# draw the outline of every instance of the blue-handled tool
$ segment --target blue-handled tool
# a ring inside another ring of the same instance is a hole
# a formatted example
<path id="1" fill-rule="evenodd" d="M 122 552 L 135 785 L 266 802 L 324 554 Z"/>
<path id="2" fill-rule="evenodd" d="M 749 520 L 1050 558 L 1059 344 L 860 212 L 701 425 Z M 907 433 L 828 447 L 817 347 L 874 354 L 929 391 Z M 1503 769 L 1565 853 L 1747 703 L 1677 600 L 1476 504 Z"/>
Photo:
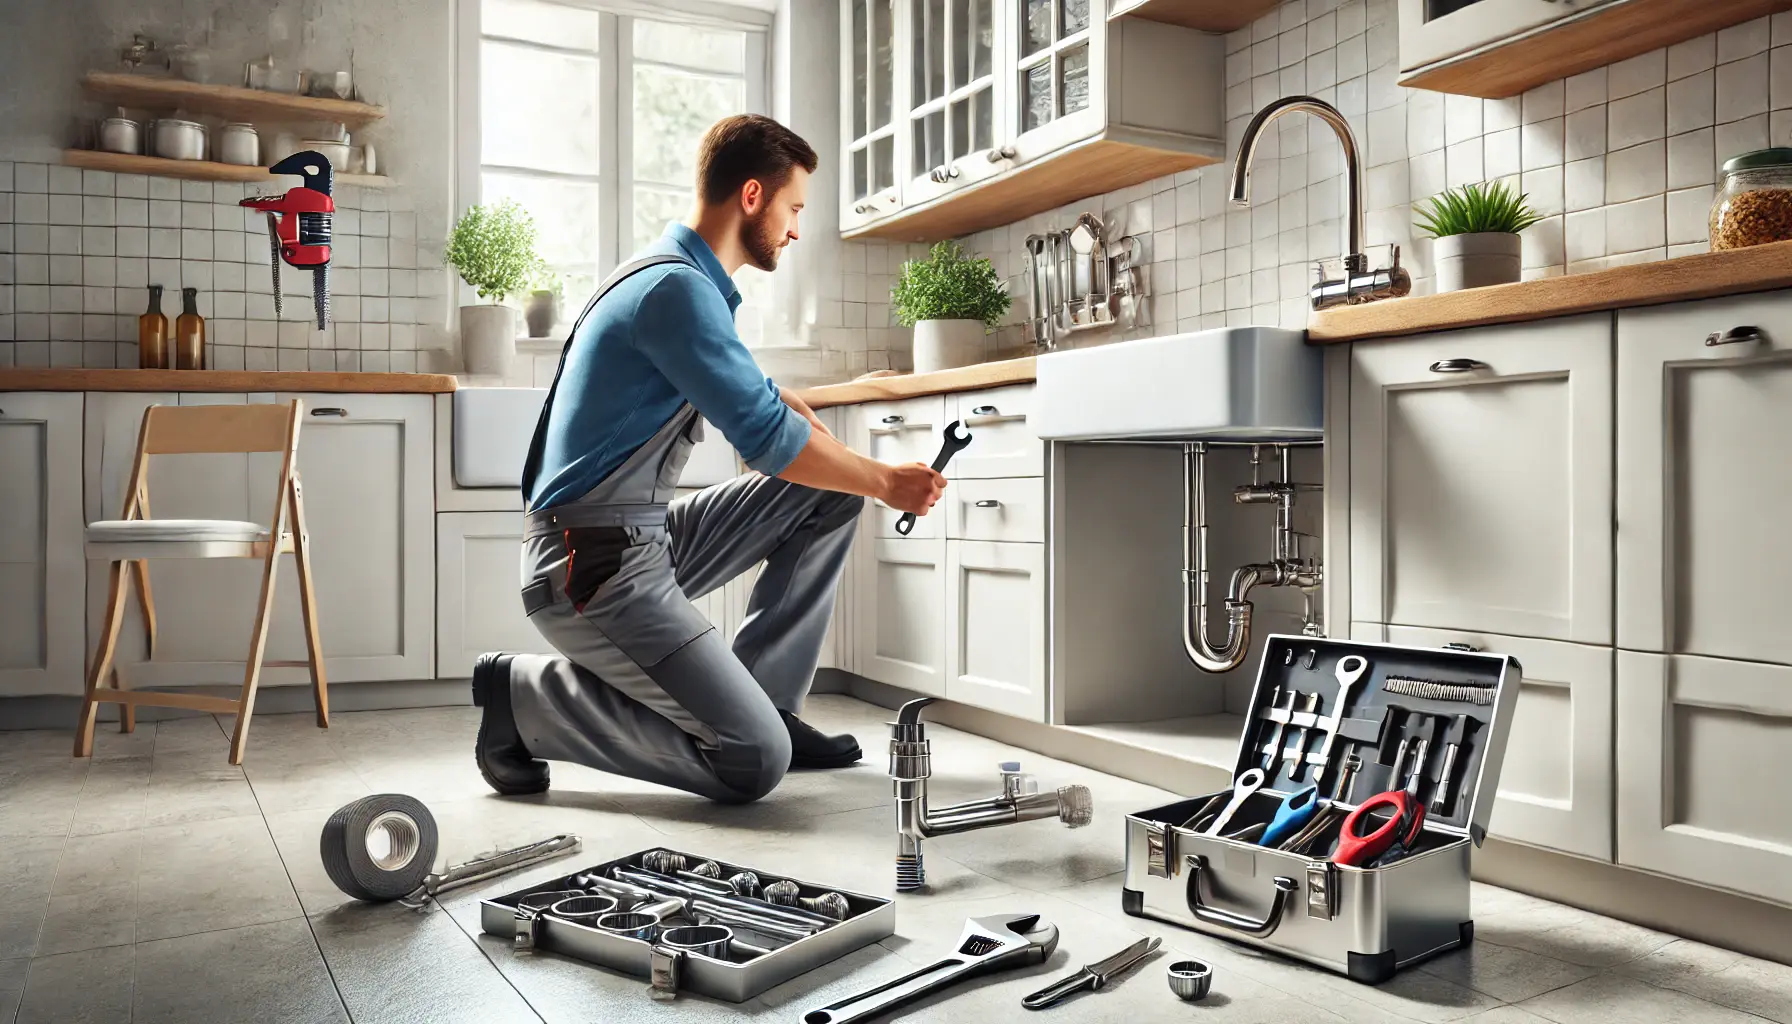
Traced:
<path id="1" fill-rule="evenodd" d="M 1316 785 L 1309 785 L 1287 796 L 1280 806 L 1259 841 L 1260 845 L 1275 847 L 1307 825 L 1317 811 L 1321 803 Z"/>

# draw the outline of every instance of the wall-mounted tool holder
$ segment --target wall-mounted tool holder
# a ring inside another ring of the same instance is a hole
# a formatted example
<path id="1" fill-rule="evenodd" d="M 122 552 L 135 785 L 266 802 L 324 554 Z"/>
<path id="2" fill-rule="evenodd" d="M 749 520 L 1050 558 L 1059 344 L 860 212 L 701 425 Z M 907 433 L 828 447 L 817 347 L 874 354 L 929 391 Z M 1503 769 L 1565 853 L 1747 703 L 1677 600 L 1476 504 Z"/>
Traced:
<path id="1" fill-rule="evenodd" d="M 1229 789 L 1127 816 L 1125 910 L 1281 953 L 1376 985 L 1408 966 L 1472 940 L 1469 892 L 1470 851 L 1484 840 L 1521 678 L 1521 666 L 1509 656 L 1458 649 L 1413 647 L 1273 634 L 1268 638 Z"/>
<path id="2" fill-rule="evenodd" d="M 1144 261 L 1143 242 L 1128 234 L 1110 242 L 1101 219 L 1084 212 L 1070 229 L 1029 236 L 1025 241 L 1030 298 L 1029 341 L 1041 349 L 1053 349 L 1061 337 L 1077 331 L 1114 326 L 1128 327 L 1144 325 L 1142 301 L 1147 291 L 1141 267 Z"/>
<path id="3" fill-rule="evenodd" d="M 538 884 L 481 902 L 483 932 L 509 941 L 518 952 L 548 950 L 650 980 L 649 996 L 663 1001 L 687 990 L 738 1004 L 844 955 L 894 934 L 895 905 L 887 899 L 784 876 L 764 869 L 656 847 L 546 880 Z"/>

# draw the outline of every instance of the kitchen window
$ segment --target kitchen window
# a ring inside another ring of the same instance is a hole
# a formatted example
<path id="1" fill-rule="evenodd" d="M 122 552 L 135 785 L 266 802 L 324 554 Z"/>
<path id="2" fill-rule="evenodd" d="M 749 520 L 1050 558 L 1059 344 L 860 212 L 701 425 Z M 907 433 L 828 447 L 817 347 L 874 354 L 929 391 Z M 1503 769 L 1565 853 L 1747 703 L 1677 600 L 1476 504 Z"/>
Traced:
<path id="1" fill-rule="evenodd" d="M 691 0 L 656 0 L 652 4 L 559 2 L 555 0 L 462 0 L 462 84 L 459 208 L 511 197 L 532 214 L 538 228 L 538 250 L 565 282 L 559 338 L 604 276 L 634 252 L 658 238 L 667 222 L 684 218 L 693 199 L 696 147 L 704 131 L 721 116 L 768 110 L 766 50 L 770 13 Z M 758 341 L 760 315 L 769 300 L 769 277 L 745 267 L 735 276 L 744 300 L 736 322 L 748 344 Z"/>

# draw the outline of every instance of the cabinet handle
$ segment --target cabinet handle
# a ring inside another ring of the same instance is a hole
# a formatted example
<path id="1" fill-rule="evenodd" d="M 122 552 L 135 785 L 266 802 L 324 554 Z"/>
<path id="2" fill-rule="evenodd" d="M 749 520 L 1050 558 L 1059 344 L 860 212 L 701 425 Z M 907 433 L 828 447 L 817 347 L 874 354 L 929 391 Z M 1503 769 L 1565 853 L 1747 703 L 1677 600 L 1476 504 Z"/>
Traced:
<path id="1" fill-rule="evenodd" d="M 1017 154 L 1015 148 L 1009 144 L 1001 147 L 989 150 L 987 154 L 987 159 L 992 163 L 997 163 L 1003 160 L 1011 160 L 1015 158 Z"/>
<path id="2" fill-rule="evenodd" d="M 310 416 L 323 416 L 346 417 L 349 415 L 347 410 L 339 407 L 320 407 L 311 410 Z"/>
<path id="3" fill-rule="evenodd" d="M 1767 338 L 1758 326 L 1745 325 L 1734 327 L 1727 332 L 1710 334 L 1705 341 L 1705 345 L 1709 347 L 1719 345 L 1752 342 L 1766 342 Z"/>
<path id="4" fill-rule="evenodd" d="M 1450 642 L 1443 645 L 1443 649 L 1470 652 L 1478 652 L 1479 648 L 1467 643 L 1461 642 Z"/>
<path id="5" fill-rule="evenodd" d="M 1489 365 L 1478 360 L 1466 358 L 1453 358 L 1433 362 L 1429 367 L 1430 372 L 1439 373 L 1460 373 L 1490 369 Z"/>
<path id="6" fill-rule="evenodd" d="M 853 207 L 854 212 L 862 215 L 871 212 L 871 208 L 868 204 L 860 203 Z"/>
<path id="7" fill-rule="evenodd" d="M 999 415 L 997 408 L 989 405 L 975 407 L 972 411 L 972 416 L 990 416 Z"/>
<path id="8" fill-rule="evenodd" d="M 975 502 L 973 507 L 982 508 L 997 508 L 1001 506 L 1000 501 L 995 499 L 983 499 Z"/>
<path id="9" fill-rule="evenodd" d="M 904 422 L 904 417 L 897 414 L 893 414 L 883 417 L 882 422 L 886 424 L 899 424 Z"/>

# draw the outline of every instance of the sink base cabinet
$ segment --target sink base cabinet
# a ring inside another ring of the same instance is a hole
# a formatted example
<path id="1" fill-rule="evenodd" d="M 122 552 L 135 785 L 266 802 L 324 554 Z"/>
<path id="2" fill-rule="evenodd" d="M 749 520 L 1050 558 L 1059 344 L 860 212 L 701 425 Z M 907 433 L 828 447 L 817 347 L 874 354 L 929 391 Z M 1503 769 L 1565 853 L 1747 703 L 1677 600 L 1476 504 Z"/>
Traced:
<path id="1" fill-rule="evenodd" d="M 1792 773 L 1792 668 L 1709 658 L 1619 651 L 1617 657 L 1618 863 L 1792 906 L 1792 816 L 1785 813 L 1784 782 Z"/>
<path id="2" fill-rule="evenodd" d="M 80 393 L 12 393 L 0 395 L 0 486 L 0 593 L 5 595 L 5 614 L 0 617 L 0 696 L 83 693 L 85 656 L 81 452 L 83 401 Z"/>

